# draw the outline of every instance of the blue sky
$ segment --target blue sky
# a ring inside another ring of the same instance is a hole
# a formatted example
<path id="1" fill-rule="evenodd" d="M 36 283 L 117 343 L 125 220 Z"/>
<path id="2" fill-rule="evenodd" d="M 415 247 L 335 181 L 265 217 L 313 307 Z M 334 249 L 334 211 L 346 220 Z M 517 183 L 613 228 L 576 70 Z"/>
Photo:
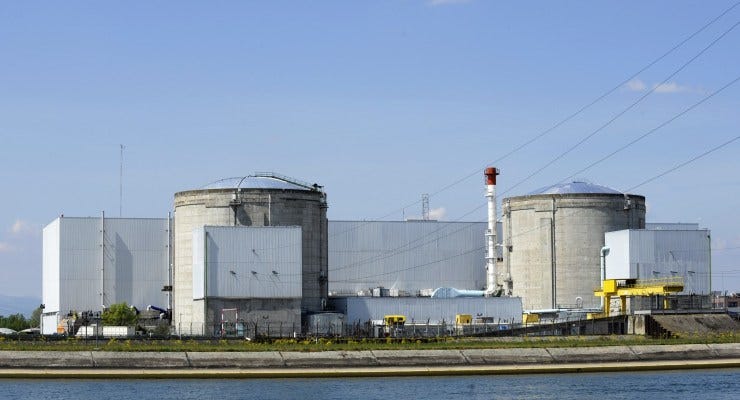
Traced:
<path id="1" fill-rule="evenodd" d="M 364 2 L 328 1 L 317 2 L 161 1 L 131 2 L 14 2 L 0 6 L 0 178 L 4 190 L 0 199 L 0 294 L 23 296 L 41 296 L 41 228 L 60 214 L 76 216 L 119 215 L 119 144 L 124 143 L 123 216 L 164 217 L 172 207 L 173 193 L 223 178 L 260 171 L 274 171 L 324 185 L 330 199 L 329 219 L 399 219 L 420 214 L 421 193 L 435 193 L 430 202 L 436 216 L 445 220 L 485 220 L 482 180 L 479 170 L 626 79 L 733 5 L 734 1 L 525 2 L 396 0 Z M 527 180 L 523 180 L 647 93 L 740 19 L 740 5 L 677 50 L 569 122 L 496 164 L 500 168 L 499 191 L 514 196 L 563 180 L 586 165 L 662 123 L 739 76 L 740 68 L 740 27 L 734 29 L 649 96 L 569 154 Z M 740 292 L 739 140 L 686 167 L 634 190 L 648 198 L 648 222 L 696 222 L 712 230 L 714 288 Z M 577 177 L 624 190 L 739 135 L 740 82 L 650 136 Z M 472 174 L 469 178 L 441 192 L 437 191 Z"/>

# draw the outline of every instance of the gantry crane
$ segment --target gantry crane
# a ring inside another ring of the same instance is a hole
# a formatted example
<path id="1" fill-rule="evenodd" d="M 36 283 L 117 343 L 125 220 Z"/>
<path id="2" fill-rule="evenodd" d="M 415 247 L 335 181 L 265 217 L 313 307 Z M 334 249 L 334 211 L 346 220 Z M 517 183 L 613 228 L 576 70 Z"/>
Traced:
<path id="1" fill-rule="evenodd" d="M 665 295 L 682 292 L 684 288 L 683 279 L 678 278 L 660 279 L 649 279 L 645 280 L 633 279 L 607 279 L 602 282 L 602 287 L 594 291 L 594 295 L 603 298 L 603 316 L 610 316 L 610 301 L 612 297 L 620 297 L 620 312 L 626 311 L 626 301 L 627 297 L 641 296 L 648 297 L 658 295 Z M 669 308 L 668 300 L 664 298 L 664 308 Z"/>

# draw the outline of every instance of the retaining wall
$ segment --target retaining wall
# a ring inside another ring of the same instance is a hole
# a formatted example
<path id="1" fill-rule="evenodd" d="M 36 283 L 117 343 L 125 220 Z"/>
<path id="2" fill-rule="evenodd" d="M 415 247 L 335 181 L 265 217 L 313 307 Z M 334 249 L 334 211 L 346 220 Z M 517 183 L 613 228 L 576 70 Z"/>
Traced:
<path id="1" fill-rule="evenodd" d="M 392 350 L 304 352 L 116 352 L 94 351 L 72 352 L 50 351 L 0 351 L 0 369 L 227 369 L 260 369 L 353 368 L 384 367 L 426 367 L 532 365 L 536 364 L 551 365 L 581 363 L 598 363 L 740 359 L 740 343 L 723 344 L 658 345 L 561 348 L 534 348 L 400 351 Z"/>

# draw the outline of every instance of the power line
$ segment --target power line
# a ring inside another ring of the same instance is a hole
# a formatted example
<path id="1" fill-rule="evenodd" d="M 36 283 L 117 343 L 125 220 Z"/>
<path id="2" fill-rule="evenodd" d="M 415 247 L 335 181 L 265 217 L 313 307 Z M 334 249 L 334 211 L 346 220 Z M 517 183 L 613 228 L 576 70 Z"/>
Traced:
<path id="1" fill-rule="evenodd" d="M 601 94 L 586 104 L 528 140 L 496 159 L 443 187 L 430 193 L 429 196 L 433 197 L 465 181 L 478 174 L 486 166 L 500 162 L 565 124 L 613 93 L 630 81 L 656 64 L 661 61 L 705 30 L 738 6 L 740 1 L 733 4 L 715 17 L 658 57 L 605 92 Z M 407 208 L 414 206 L 420 202 L 420 200 L 416 200 L 392 211 L 376 219 L 383 220 Z M 356 229 L 356 227 L 334 234 L 337 235 Z"/>
<path id="2" fill-rule="evenodd" d="M 617 90 L 681 47 L 703 31 L 738 6 L 740 2 L 736 2 L 717 16 L 708 22 L 699 29 L 639 70 L 577 110 L 556 123 L 515 148 L 502 156 L 492 161 L 484 166 L 430 194 L 432 196 L 444 191 L 466 180 L 475 175 L 480 173 L 480 170 L 486 166 L 497 163 L 505 159 L 573 119 Z M 412 203 L 410 206 L 416 203 Z"/>
<path id="3" fill-rule="evenodd" d="M 570 152 L 623 115 L 662 85 L 666 83 L 720 40 L 736 27 L 740 21 L 725 31 L 697 54 L 681 66 L 658 85 L 653 88 L 596 130 L 547 164 L 500 194 L 506 194 Z M 560 126 L 603 98 L 612 93 L 627 82 L 665 57 L 712 24 L 740 4 L 737 2 L 704 26 L 632 76 L 598 98 L 542 133 L 533 139 L 518 147 L 495 161 L 500 161 L 553 130 Z M 404 248 L 429 236 L 437 233 L 443 228 L 442 227 L 395 249 L 380 258 L 376 256 L 348 265 L 333 270 L 343 269 L 394 256 L 424 245 L 426 243 L 404 250 Z M 659 126 L 656 130 L 666 125 L 736 82 L 737 79 L 688 109 L 680 113 Z M 431 194 L 433 196 L 459 183 L 475 174 L 481 171 L 477 171 Z M 353 227 L 333 234 L 330 237 L 337 236 L 359 228 L 368 223 L 359 223 Z M 485 206 L 484 203 L 460 217 L 457 221 Z M 402 208 L 404 209 L 420 202 L 416 201 Z M 383 219 L 394 214 L 397 210 L 380 218 Z"/>
<path id="4" fill-rule="evenodd" d="M 400 246 L 390 250 L 390 251 L 380 255 L 376 255 L 335 268 L 329 269 L 329 272 L 342 270 L 360 266 L 390 258 L 424 246 L 442 237 L 446 237 L 466 229 L 471 225 L 480 222 L 467 223 L 457 229 L 441 235 L 436 235 L 446 227 L 442 226 L 426 234 Z M 433 239 L 425 242 L 421 242 L 424 239 L 433 235 L 435 235 Z M 479 207 L 471 211 L 461 217 L 462 218 L 476 211 Z M 420 241 L 420 243 L 412 247 L 411 245 Z"/>
<path id="5" fill-rule="evenodd" d="M 561 181 L 561 183 L 567 181 L 593 167 L 610 158 L 616 154 L 631 146 L 659 130 L 668 125 L 677 119 L 691 111 L 708 100 L 739 81 L 740 79 L 740 75 L 733 80 L 691 106 L 685 109 L 671 118 L 645 133 L 596 161 L 593 162 L 584 168 L 572 174 L 568 177 Z"/>
<path id="6" fill-rule="evenodd" d="M 573 151 L 588 140 L 605 129 L 640 103 L 659 88 L 667 83 L 674 77 L 697 59 L 738 26 L 740 22 L 737 22 L 711 42 L 695 55 L 683 64 L 677 69 L 665 78 L 660 84 L 656 85 L 625 108 L 616 114 L 606 122 L 577 142 L 566 150 L 526 177 L 518 182 L 507 190 L 510 190 L 522 184 L 547 168 Z"/>
<path id="7" fill-rule="evenodd" d="M 673 167 L 628 189 L 624 191 L 625 193 L 633 190 L 657 179 L 668 174 L 677 170 L 714 152 L 722 148 L 727 146 L 740 138 L 740 136 L 737 136 L 707 151 Z"/>
<path id="8" fill-rule="evenodd" d="M 413 241 L 398 247 L 390 252 L 379 256 L 374 256 L 349 264 L 336 268 L 330 269 L 330 271 L 336 271 L 368 264 L 392 257 L 420 247 L 430 242 L 423 242 L 416 246 L 405 248 L 412 243 L 420 241 L 427 237 L 440 231 L 442 227 Z M 676 166 L 669 170 L 655 176 L 631 188 L 624 191 L 625 193 L 661 177 L 703 157 L 721 148 L 726 146 L 740 138 L 740 135 L 718 146 Z M 509 238 L 511 239 L 539 229 L 545 225 L 541 225 L 533 228 L 527 231 L 520 232 L 516 235 Z M 476 211 L 486 205 L 484 203 L 465 214 L 463 217 Z M 463 228 L 444 234 L 442 237 L 448 236 L 463 229 Z M 438 235 L 435 240 L 439 238 Z"/>
<path id="9" fill-rule="evenodd" d="M 736 247 L 728 247 L 722 248 L 712 249 L 713 252 L 718 251 L 724 251 L 729 250 L 740 249 L 740 246 Z"/>
<path id="10" fill-rule="evenodd" d="M 332 281 L 335 282 L 355 282 L 359 280 L 378 277 L 381 276 L 396 274 L 400 272 L 421 268 L 427 266 L 446 261 L 474 252 L 482 250 L 486 246 L 480 246 L 480 247 L 472 249 L 446 257 L 442 259 L 435 260 L 421 264 L 419 264 L 409 267 L 393 271 L 380 273 L 356 278 L 352 279 L 348 279 L 339 281 Z"/>
<path id="11" fill-rule="evenodd" d="M 339 267 L 331 269 L 330 272 L 364 265 L 401 254 L 422 246 L 430 242 L 424 242 L 417 246 L 406 248 L 410 243 L 419 241 L 435 233 L 439 232 L 442 228 L 436 230 L 415 240 L 397 248 L 389 253 L 378 256 L 370 257 L 366 259 Z M 703 157 L 740 139 L 740 135 L 685 162 L 678 165 L 669 170 L 655 176 L 629 189 L 625 190 L 625 193 L 661 177 Z M 516 235 L 509 238 L 511 239 L 539 229 L 550 223 L 549 220 L 547 223 L 533 228 L 527 231 L 520 232 Z M 464 217 L 472 213 L 485 206 L 485 203 L 464 214 Z M 461 229 L 447 233 L 444 237 L 461 230 Z M 395 271 L 400 272 L 412 268 Z M 365 277 L 365 278 L 374 277 L 376 275 Z M 427 263 L 423 265 L 429 265 L 432 263 Z M 385 273 L 381 275 L 386 275 L 391 273 Z M 435 240 L 440 238 L 436 236 Z"/>
<path id="12" fill-rule="evenodd" d="M 544 165 L 500 194 L 506 194 L 530 179 L 570 153 L 591 138 L 603 130 L 640 103 L 659 88 L 667 83 L 727 35 L 738 26 L 740 22 L 736 22 L 701 50 L 664 79 L 660 84 L 656 85 L 636 100 L 588 135 Z M 611 93 L 664 57 L 680 46 L 737 6 L 740 2 L 737 2 L 694 34 L 657 59 L 646 67 L 608 92 L 603 97 Z M 560 125 L 556 124 L 553 128 L 547 130 L 541 134 L 496 160 L 491 163 L 500 161 L 542 136 L 546 134 L 555 127 Z M 480 169 L 439 190 L 430 194 L 431 197 L 459 183 L 480 172 Z M 730 86 L 736 82 L 736 79 L 705 99 L 706 100 Z M 672 118 L 675 119 L 694 108 L 691 108 Z M 573 117 L 566 117 L 563 123 L 567 120 Z M 670 120 L 663 124 L 666 125 L 673 120 Z M 574 113 L 576 116 L 581 111 Z"/>

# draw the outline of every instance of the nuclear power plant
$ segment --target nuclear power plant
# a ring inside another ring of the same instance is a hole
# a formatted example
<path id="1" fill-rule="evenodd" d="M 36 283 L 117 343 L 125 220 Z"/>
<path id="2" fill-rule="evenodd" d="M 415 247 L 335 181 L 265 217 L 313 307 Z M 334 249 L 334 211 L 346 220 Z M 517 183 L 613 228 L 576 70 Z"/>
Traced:
<path id="1" fill-rule="evenodd" d="M 42 333 L 74 334 L 70 320 L 84 314 L 89 324 L 111 305 L 124 302 L 142 311 L 146 310 L 172 333 L 190 336 L 277 336 L 362 334 L 367 335 L 394 334 L 400 325 L 416 334 L 432 335 L 455 328 L 458 332 L 501 331 L 532 322 L 531 315 L 548 315 L 555 319 L 608 317 L 654 306 L 654 302 L 630 298 L 628 310 L 603 305 L 623 292 L 610 292 L 604 281 L 622 287 L 647 279 L 672 278 L 671 291 L 656 293 L 668 308 L 684 295 L 708 296 L 711 290 L 709 232 L 695 224 L 646 224 L 645 197 L 586 182 L 563 183 L 501 200 L 501 218 L 495 188 L 501 172 L 493 167 L 484 170 L 484 195 L 488 205 L 487 221 L 451 222 L 429 220 L 383 221 L 332 221 L 327 219 L 328 199 L 325 187 L 271 172 L 219 180 L 199 188 L 175 193 L 172 213 L 162 218 L 59 217 L 44 228 Z"/>

